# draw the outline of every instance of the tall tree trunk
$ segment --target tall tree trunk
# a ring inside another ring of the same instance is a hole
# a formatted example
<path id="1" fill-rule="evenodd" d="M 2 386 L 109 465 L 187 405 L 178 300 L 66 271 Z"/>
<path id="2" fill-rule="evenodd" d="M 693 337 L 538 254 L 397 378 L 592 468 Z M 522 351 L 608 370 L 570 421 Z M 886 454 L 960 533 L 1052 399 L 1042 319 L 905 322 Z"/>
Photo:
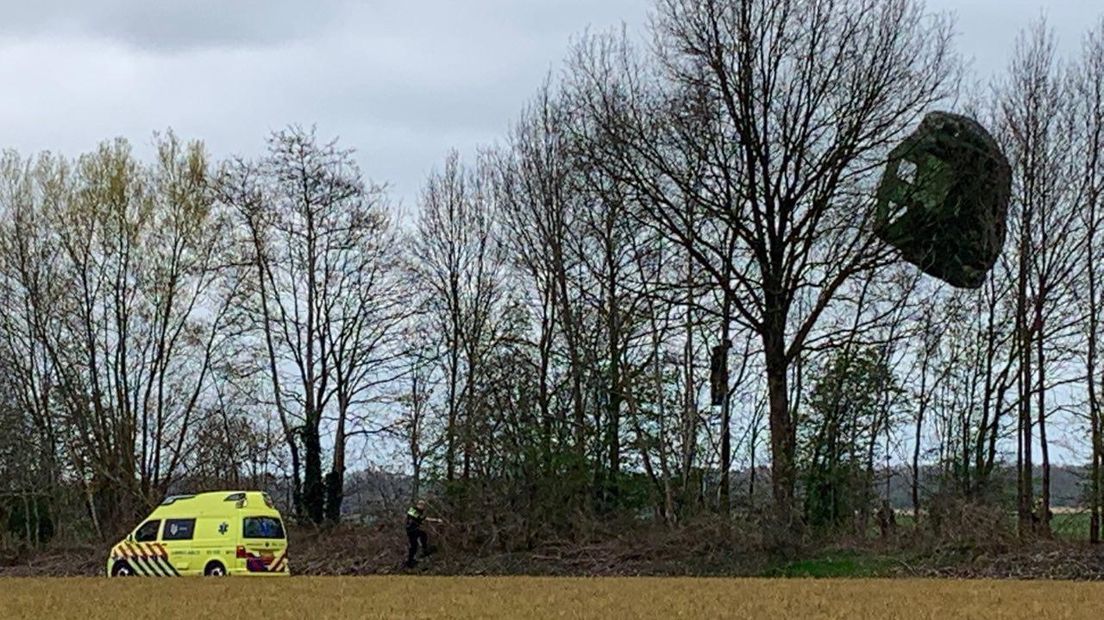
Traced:
<path id="1" fill-rule="evenodd" d="M 1104 460 L 1104 424 L 1100 390 L 1104 388 L 1104 370 L 1097 385 L 1097 368 L 1099 356 L 1099 337 L 1101 322 L 1101 295 L 1099 278 L 1104 274 L 1096 265 L 1096 255 L 1101 246 L 1097 240 L 1101 221 L 1102 171 L 1101 163 L 1104 156 L 1104 21 L 1090 37 L 1085 66 L 1080 76 L 1084 81 L 1082 95 L 1085 99 L 1085 117 L 1088 123 L 1085 178 L 1088 188 L 1086 267 L 1088 275 L 1088 333 L 1087 378 L 1092 436 L 1092 460 L 1090 540 L 1093 544 L 1101 543 L 1102 475 Z"/>
<path id="2" fill-rule="evenodd" d="M 619 284 L 616 264 L 617 258 L 613 247 L 614 225 L 613 216 L 614 210 L 609 208 L 610 214 L 608 218 L 606 232 L 607 239 L 606 250 L 607 280 L 605 284 L 608 295 L 608 322 L 607 327 L 609 376 L 607 423 L 608 468 L 607 503 L 616 500 L 621 463 L 620 433 L 622 400 L 621 391 L 622 374 L 621 333 L 621 317 L 617 292 Z"/>
<path id="3" fill-rule="evenodd" d="M 721 414 L 721 457 L 720 488 L 719 501 L 721 514 L 726 517 L 725 524 L 729 524 L 727 518 L 730 514 L 731 508 L 730 489 L 731 455 L 731 396 L 730 391 L 731 383 L 726 371 L 723 378 L 725 382 Z M 729 296 L 725 295 L 722 311 L 721 345 L 724 349 L 724 355 L 726 359 L 725 369 L 731 346 L 730 334 L 731 304 Z"/>
<path id="4" fill-rule="evenodd" d="M 272 330 L 272 316 L 268 297 L 269 293 L 268 288 L 270 277 L 258 226 L 253 217 L 247 216 L 254 249 L 254 256 L 258 273 L 258 282 L 262 313 L 263 330 L 265 338 L 269 375 L 274 400 L 280 421 L 284 439 L 289 451 L 292 469 L 292 508 L 297 518 L 302 519 L 306 514 L 302 493 L 301 466 L 299 447 L 296 431 L 291 425 L 284 403 L 277 363 L 277 357 Z"/>
<path id="5" fill-rule="evenodd" d="M 479 345 L 476 337 L 466 354 L 467 369 L 464 393 L 464 410 L 463 419 L 460 424 L 460 431 L 462 435 L 462 450 L 461 479 L 466 482 L 470 480 L 474 447 L 473 442 L 474 438 L 473 425 L 476 419 L 476 406 L 479 401 L 479 392 L 481 388 L 477 374 L 480 370 L 479 354 L 476 349 Z"/>
<path id="6" fill-rule="evenodd" d="M 1096 381 L 1096 373 L 1098 350 L 1099 311 L 1097 273 L 1095 262 L 1096 243 L 1095 238 L 1097 220 L 1096 215 L 1096 199 L 1091 201 L 1091 210 L 1088 232 L 1090 240 L 1087 249 L 1088 289 L 1088 302 L 1086 376 L 1091 434 L 1092 452 L 1090 490 L 1090 526 L 1089 539 L 1092 544 L 1100 544 L 1101 538 L 1101 461 L 1104 444 L 1102 437 L 1101 403 Z"/>
<path id="7" fill-rule="evenodd" d="M 1101 539 L 1100 535 L 1101 523 L 1101 426 L 1098 411 L 1093 411 L 1090 415 L 1091 419 L 1092 457 L 1092 462 L 1090 486 L 1090 524 L 1089 539 L 1091 544 L 1099 544 Z M 1095 380 L 1090 374 L 1090 382 Z"/>
<path id="8" fill-rule="evenodd" d="M 327 474 L 325 482 L 326 491 L 325 512 L 325 519 L 331 523 L 336 523 L 340 521 L 344 487 L 346 440 L 346 421 L 349 405 L 347 395 L 339 396 L 337 428 L 335 432 L 331 471 Z"/>
<path id="9" fill-rule="evenodd" d="M 618 346 L 612 346 L 610 351 L 611 359 L 610 391 L 609 398 L 607 426 L 608 438 L 608 468 L 610 500 L 615 499 L 618 492 L 617 486 L 621 467 L 621 447 L 620 436 L 622 399 L 620 386 L 621 382 L 620 353 Z M 615 329 L 615 335 L 620 338 Z"/>
<path id="10" fill-rule="evenodd" d="M 682 480 L 682 495 L 683 505 L 688 507 L 694 505 L 698 490 L 694 487 L 694 476 L 693 472 L 696 456 L 698 433 L 698 420 L 697 393 L 695 383 L 695 361 L 694 314 L 695 302 L 694 298 L 695 288 L 693 283 L 694 273 L 692 258 L 688 255 L 685 266 L 685 284 L 686 289 L 685 310 L 683 361 L 684 388 L 683 399 L 683 412 L 681 428 L 682 440 L 681 468 Z"/>
<path id="11" fill-rule="evenodd" d="M 447 344 L 450 365 L 448 371 L 448 409 L 446 425 L 446 481 L 450 482 L 456 479 L 456 460 L 458 425 L 459 372 L 461 331 L 459 277 L 454 265 L 448 265 L 451 270 L 449 275 L 450 299 L 448 300 L 450 316 L 449 318 L 450 338 Z"/>
<path id="12" fill-rule="evenodd" d="M 1031 223 L 1030 210 L 1026 210 L 1021 226 L 1019 249 L 1018 281 L 1016 305 L 1017 353 L 1020 364 L 1019 373 L 1019 414 L 1018 431 L 1019 443 L 1018 510 L 1019 532 L 1021 537 L 1025 537 L 1033 533 L 1033 469 L 1032 454 L 1033 450 L 1031 408 L 1032 384 L 1031 359 L 1032 355 L 1031 338 L 1027 315 L 1028 276 L 1030 244 L 1029 240 Z"/>
<path id="13" fill-rule="evenodd" d="M 919 524 L 921 517 L 921 501 L 920 496 L 921 468 L 920 461 L 923 425 L 929 398 L 927 392 L 927 379 L 930 354 L 926 341 L 921 364 L 920 399 L 915 423 L 913 452 L 911 461 L 912 467 L 911 498 L 912 502 L 914 523 Z M 931 326 L 925 325 L 925 332 Z"/>
<path id="14" fill-rule="evenodd" d="M 1039 534 L 1045 537 L 1049 537 L 1051 533 L 1050 521 L 1051 493 L 1051 475 L 1047 432 L 1045 399 L 1047 390 L 1045 382 L 1046 374 L 1042 308 L 1042 303 L 1037 303 L 1035 311 L 1038 389 L 1038 422 L 1041 453 L 1041 479 L 1040 502 L 1038 513 Z M 1040 287 L 1045 287 L 1045 282 L 1040 282 Z"/>
<path id="15" fill-rule="evenodd" d="M 541 436 L 542 464 L 545 476 L 553 476 L 554 465 L 552 445 L 553 445 L 554 421 L 551 406 L 550 372 L 553 342 L 554 342 L 553 326 L 555 321 L 554 312 L 555 305 L 553 291 L 542 292 L 542 315 L 539 348 L 539 385 L 538 392 L 541 420 Z"/>
<path id="16" fill-rule="evenodd" d="M 320 430 L 316 411 L 307 415 L 303 431 L 303 438 L 305 457 L 304 480 L 304 500 L 306 505 L 308 518 L 314 523 L 321 523 L 324 519 L 325 488 L 322 473 Z"/>
<path id="17" fill-rule="evenodd" d="M 568 351 L 573 434 L 578 468 L 582 468 L 586 451 L 585 412 L 583 397 L 583 372 L 579 338 L 579 327 L 572 307 L 566 271 L 560 251 L 557 258 L 558 267 L 556 275 L 563 319 L 562 326 Z"/>
<path id="18" fill-rule="evenodd" d="M 763 334 L 768 393 L 768 412 L 771 452 L 772 489 L 777 517 L 784 529 L 788 530 L 796 524 L 794 510 L 794 495 L 796 479 L 795 468 L 795 447 L 788 398 L 788 369 L 784 353 L 783 326 L 773 323 Z"/>

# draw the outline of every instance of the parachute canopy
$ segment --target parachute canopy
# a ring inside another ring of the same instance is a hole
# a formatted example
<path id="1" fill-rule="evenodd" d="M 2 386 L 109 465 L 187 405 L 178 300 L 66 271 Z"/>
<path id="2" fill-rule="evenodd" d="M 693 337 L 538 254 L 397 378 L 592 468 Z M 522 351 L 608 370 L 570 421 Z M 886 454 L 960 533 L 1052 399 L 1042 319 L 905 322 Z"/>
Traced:
<path id="1" fill-rule="evenodd" d="M 917 130 L 892 151 L 877 192 L 874 231 L 879 238 L 899 250 L 903 259 L 917 266 L 924 272 L 959 288 L 979 288 L 1003 250 L 1011 188 L 1011 167 L 993 137 L 976 120 L 952 113 L 934 112 L 926 116 Z"/>

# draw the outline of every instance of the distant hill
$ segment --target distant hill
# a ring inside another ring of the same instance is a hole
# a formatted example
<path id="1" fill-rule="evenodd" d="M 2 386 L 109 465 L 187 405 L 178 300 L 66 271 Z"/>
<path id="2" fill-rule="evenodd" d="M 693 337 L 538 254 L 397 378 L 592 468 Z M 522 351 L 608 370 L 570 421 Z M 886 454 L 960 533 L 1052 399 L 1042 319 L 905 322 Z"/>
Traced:
<path id="1" fill-rule="evenodd" d="M 1089 468 L 1085 466 L 1051 466 L 1051 488 L 1052 508 L 1081 508 L 1084 491 L 1089 475 Z M 897 509 L 912 509 L 912 468 L 896 467 L 889 470 L 889 498 L 892 506 Z M 938 491 L 941 473 L 939 468 L 932 466 L 922 466 L 920 476 L 920 488 L 922 500 Z M 733 471 L 732 480 L 734 501 L 745 504 L 751 481 L 750 470 Z M 770 502 L 770 471 L 768 466 L 756 469 L 756 503 Z M 1004 468 L 997 474 L 1002 481 L 1008 501 L 1014 501 L 1016 489 L 1016 475 L 1014 469 Z M 885 495 L 887 470 L 883 469 L 876 474 L 876 493 L 879 498 Z M 1042 468 L 1035 467 L 1034 484 L 1037 491 L 1041 488 Z"/>

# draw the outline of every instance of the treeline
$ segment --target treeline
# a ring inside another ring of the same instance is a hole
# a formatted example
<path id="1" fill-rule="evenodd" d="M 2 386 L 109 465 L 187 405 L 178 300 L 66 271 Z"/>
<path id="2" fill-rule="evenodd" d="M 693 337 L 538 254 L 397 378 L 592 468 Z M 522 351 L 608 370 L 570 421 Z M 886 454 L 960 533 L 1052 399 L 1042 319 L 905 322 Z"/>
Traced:
<path id="1" fill-rule="evenodd" d="M 259 159 L 210 162 L 201 144 L 159 136 L 154 162 L 139 161 L 121 140 L 79 158 L 5 156 L 0 173 L 0 408 L 0 490 L 28 540 L 41 538 L 26 515 L 49 513 L 53 530 L 107 537 L 168 491 L 225 486 L 287 486 L 295 515 L 313 523 L 340 520 L 345 471 L 369 466 L 362 454 L 398 457 L 417 494 L 429 493 L 476 544 L 511 549 L 584 534 L 603 519 L 675 526 L 714 514 L 730 522 L 764 524 L 780 540 L 808 533 L 866 533 L 890 488 L 883 473 L 902 463 L 912 470 L 911 503 L 919 520 L 949 504 L 1007 506 L 1024 538 L 1049 535 L 1052 450 L 1090 466 L 1085 492 L 1094 542 L 1100 534 L 1103 267 L 1097 257 L 1104 249 L 1104 20 L 1087 32 L 1079 55 L 1061 59 L 1045 22 L 1022 33 L 1005 72 L 980 89 L 967 87 L 949 16 L 930 14 L 918 0 L 748 0 L 657 0 L 646 46 L 618 33 L 584 35 L 503 138 L 469 162 L 452 153 L 426 183 L 414 214 L 400 218 L 383 187 L 365 181 L 350 151 L 298 127 L 275 133 Z M 921 275 L 870 234 L 874 193 L 886 156 L 927 111 L 964 107 L 991 129 L 1013 166 L 1013 193 L 1004 256 L 980 290 L 957 290 Z"/>

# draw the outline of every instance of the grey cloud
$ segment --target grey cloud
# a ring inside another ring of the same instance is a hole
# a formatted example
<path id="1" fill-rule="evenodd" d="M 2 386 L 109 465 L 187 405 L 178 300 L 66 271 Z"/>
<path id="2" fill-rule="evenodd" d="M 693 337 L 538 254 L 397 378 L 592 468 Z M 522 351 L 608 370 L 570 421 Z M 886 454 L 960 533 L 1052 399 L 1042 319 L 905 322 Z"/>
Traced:
<path id="1" fill-rule="evenodd" d="M 268 46 L 309 37 L 327 29 L 351 3 L 347 0 L 160 0 L 37 0 L 26 2 L 6 0 L 0 23 L 0 35 L 21 38 L 43 35 L 67 34 L 104 39 L 126 46 L 152 51 L 174 51 L 211 47 Z"/>
<path id="2" fill-rule="evenodd" d="M 972 67 L 975 79 L 985 82 L 1006 72 L 1019 32 L 1041 17 L 1045 17 L 1057 39 L 1059 54 L 1069 56 L 1078 52 L 1083 35 L 1104 12 L 1099 0 L 972 0 L 966 3 L 959 0 L 928 0 L 927 5 L 930 10 L 950 13 L 955 19 L 957 32 L 956 47 Z"/>
<path id="3" fill-rule="evenodd" d="M 548 72 L 559 73 L 571 40 L 587 29 L 606 30 L 625 22 L 640 36 L 654 0 L 135 0 L 0 0 L 0 147 L 14 147 L 26 153 L 48 149 L 72 155 L 92 148 L 97 141 L 120 135 L 132 140 L 140 152 L 153 131 L 172 126 L 181 136 L 205 139 L 215 156 L 253 155 L 263 148 L 265 134 L 293 122 L 317 125 L 321 135 L 341 135 L 343 144 L 357 149 L 365 175 L 394 184 L 395 197 L 412 208 L 425 175 L 454 147 L 466 154 L 502 138 L 525 102 L 531 98 Z M 929 7 L 959 12 L 959 49 L 975 59 L 980 73 L 1003 70 L 1017 30 L 1039 15 L 1041 0 L 929 0 Z M 1055 0 L 1047 10 L 1061 39 L 1075 46 L 1098 0 Z"/>
<path id="4" fill-rule="evenodd" d="M 641 0 L 518 0 L 448 1 L 440 0 L 407 2 L 392 0 L 39 0 L 27 2 L 5 0 L 0 21 L 0 36 L 23 38 L 44 35 L 75 35 L 104 40 L 143 50 L 169 52 L 214 47 L 277 46 L 313 38 L 344 27 L 361 29 L 365 36 L 384 33 L 381 27 L 398 25 L 404 30 L 468 29 L 471 34 L 505 25 L 529 32 L 534 37 L 544 37 L 567 30 L 578 32 L 591 23 L 611 25 L 622 19 L 634 20 L 641 17 Z"/>

